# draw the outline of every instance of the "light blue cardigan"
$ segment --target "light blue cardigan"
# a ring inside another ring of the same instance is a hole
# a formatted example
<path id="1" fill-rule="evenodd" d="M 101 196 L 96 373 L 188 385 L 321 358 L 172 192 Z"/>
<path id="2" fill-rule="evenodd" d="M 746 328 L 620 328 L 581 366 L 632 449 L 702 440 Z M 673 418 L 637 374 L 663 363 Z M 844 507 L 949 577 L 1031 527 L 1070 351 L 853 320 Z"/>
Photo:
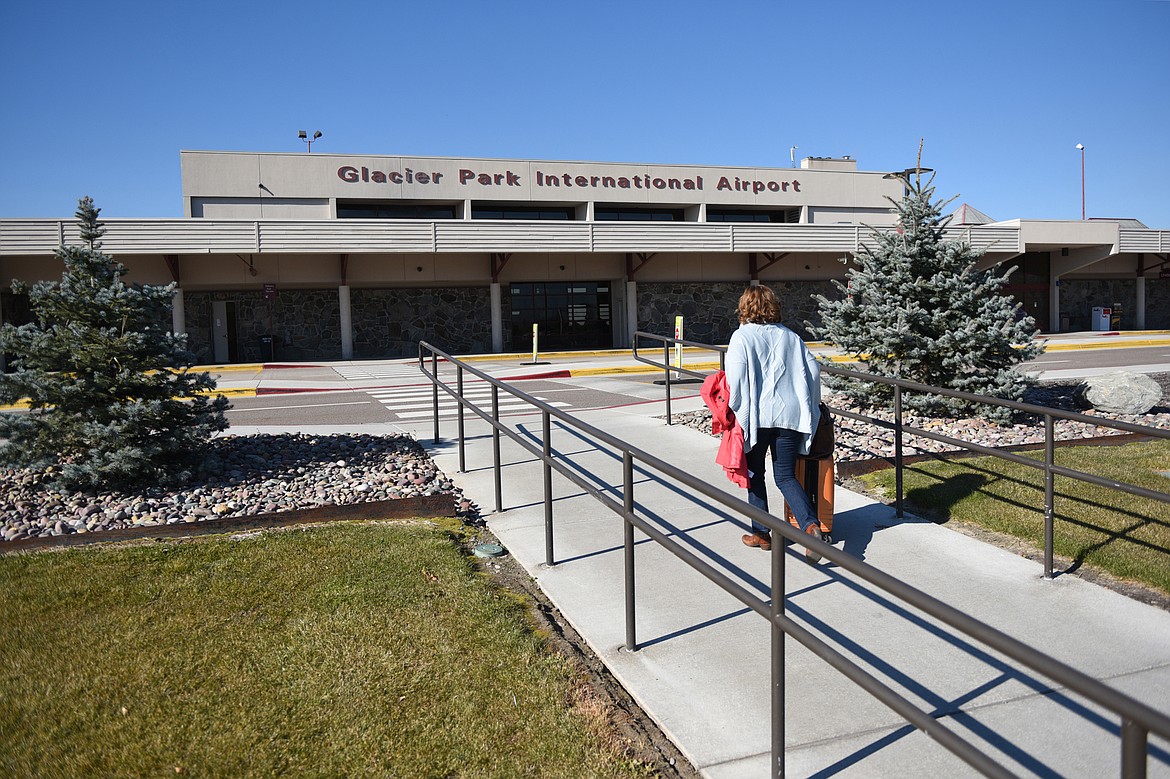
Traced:
<path id="1" fill-rule="evenodd" d="M 729 404 L 744 432 L 745 451 L 750 451 L 757 441 L 759 428 L 788 428 L 805 433 L 801 443 L 800 454 L 807 454 L 820 417 L 820 366 L 801 339 L 794 332 L 780 324 L 742 324 L 731 336 L 725 361 L 725 368 L 729 391 Z"/>

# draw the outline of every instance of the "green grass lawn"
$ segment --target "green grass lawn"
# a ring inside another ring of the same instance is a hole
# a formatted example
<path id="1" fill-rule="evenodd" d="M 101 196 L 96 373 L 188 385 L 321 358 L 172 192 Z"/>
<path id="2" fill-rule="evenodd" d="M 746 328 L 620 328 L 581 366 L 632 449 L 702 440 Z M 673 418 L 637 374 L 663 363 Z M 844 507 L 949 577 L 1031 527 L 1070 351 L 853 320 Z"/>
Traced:
<path id="1" fill-rule="evenodd" d="M 1125 579 L 1137 581 L 1170 593 L 1170 504 L 1139 497 L 1060 476 L 1055 478 L 1055 553 L 1073 561 L 1073 568 L 1083 564 Z M 905 499 L 909 510 L 937 521 L 956 519 L 1020 538 L 1043 550 L 1044 471 L 990 457 L 924 461 L 905 468 Z M 1170 479 L 1158 472 L 1170 472 L 1170 440 L 1114 446 L 1059 447 L 1055 453 L 1057 464 L 1093 474 L 1163 492 L 1170 492 Z M 894 493 L 894 470 L 888 469 L 861 477 L 869 485 L 891 500 Z M 1043 452 L 1027 455 L 1043 462 Z"/>
<path id="2" fill-rule="evenodd" d="M 242 537 L 214 536 L 201 539 L 1 557 L 0 570 L 0 776 L 364 776 L 423 777 L 472 776 L 643 776 L 651 772 L 627 759 L 609 730 L 605 715 L 563 657 L 548 651 L 534 632 L 521 602 L 487 582 L 447 533 L 428 524 L 332 525 Z"/>

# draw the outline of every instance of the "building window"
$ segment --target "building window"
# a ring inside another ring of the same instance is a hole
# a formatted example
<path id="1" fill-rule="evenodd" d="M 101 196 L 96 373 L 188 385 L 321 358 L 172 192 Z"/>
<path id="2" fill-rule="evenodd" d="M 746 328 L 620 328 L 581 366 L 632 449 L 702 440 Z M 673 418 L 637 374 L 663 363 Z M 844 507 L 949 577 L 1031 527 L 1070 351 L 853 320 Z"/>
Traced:
<path id="1" fill-rule="evenodd" d="M 800 209 L 759 210 L 749 209 L 718 209 L 707 207 L 707 222 L 743 222 L 766 223 L 799 223 Z"/>
<path id="2" fill-rule="evenodd" d="M 519 348 L 531 343 L 532 325 L 539 325 L 540 348 L 550 349 L 567 348 L 608 348 L 612 346 L 611 300 L 609 282 L 527 283 L 515 282 L 509 286 L 513 348 Z"/>
<path id="3" fill-rule="evenodd" d="M 456 206 L 452 204 L 419 204 L 378 202 L 374 203 L 352 202 L 339 202 L 337 206 L 337 218 L 342 219 L 414 219 L 423 220 L 456 219 Z"/>
<path id="4" fill-rule="evenodd" d="M 572 220 L 574 216 L 574 208 L 570 207 L 540 206 L 516 206 L 496 204 L 472 204 L 472 219 L 519 220 Z"/>
<path id="5" fill-rule="evenodd" d="M 601 221 L 684 221 L 684 209 L 657 208 L 643 208 L 619 206 L 595 206 L 595 219 Z"/>

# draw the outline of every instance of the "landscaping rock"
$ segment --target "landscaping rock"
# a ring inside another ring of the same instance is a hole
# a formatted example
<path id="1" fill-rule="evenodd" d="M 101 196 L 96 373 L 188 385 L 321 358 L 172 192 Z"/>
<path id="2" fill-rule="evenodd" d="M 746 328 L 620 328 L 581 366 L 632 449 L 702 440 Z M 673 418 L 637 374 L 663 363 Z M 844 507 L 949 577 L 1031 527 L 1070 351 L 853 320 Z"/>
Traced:
<path id="1" fill-rule="evenodd" d="M 1146 414 L 1162 399 L 1162 389 L 1157 382 L 1145 374 L 1129 371 L 1119 371 L 1114 373 L 1091 377 L 1083 381 L 1079 387 L 1079 394 L 1085 404 L 1100 411 L 1119 414 Z"/>
<path id="2" fill-rule="evenodd" d="M 41 488 L 42 474 L 26 469 L 0 469 L 0 538 L 6 541 L 27 537 L 109 530 L 129 526 L 198 522 L 221 517 L 237 517 L 314 507 L 449 493 L 459 515 L 469 521 L 478 521 L 478 509 L 438 470 L 418 441 L 407 436 L 281 434 L 277 435 L 225 436 L 210 441 L 210 452 L 198 481 L 172 488 L 146 487 L 134 493 L 113 493 L 61 495 Z M 397 475 L 386 479 L 387 471 Z"/>

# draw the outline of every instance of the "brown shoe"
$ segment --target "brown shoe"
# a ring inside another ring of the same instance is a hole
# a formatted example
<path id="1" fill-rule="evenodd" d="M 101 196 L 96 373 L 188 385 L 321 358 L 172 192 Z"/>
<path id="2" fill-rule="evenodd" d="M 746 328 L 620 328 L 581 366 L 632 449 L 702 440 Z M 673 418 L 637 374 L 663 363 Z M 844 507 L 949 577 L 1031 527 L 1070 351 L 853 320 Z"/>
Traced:
<path id="1" fill-rule="evenodd" d="M 818 523 L 815 521 L 807 527 L 805 532 L 819 540 L 823 540 L 823 535 Z M 807 547 L 805 554 L 807 563 L 816 564 L 822 559 L 820 554 Z"/>
<path id="2" fill-rule="evenodd" d="M 742 540 L 743 544 L 750 547 L 757 547 L 765 551 L 771 550 L 771 541 L 770 534 L 759 534 L 753 533 L 743 535 Z"/>

